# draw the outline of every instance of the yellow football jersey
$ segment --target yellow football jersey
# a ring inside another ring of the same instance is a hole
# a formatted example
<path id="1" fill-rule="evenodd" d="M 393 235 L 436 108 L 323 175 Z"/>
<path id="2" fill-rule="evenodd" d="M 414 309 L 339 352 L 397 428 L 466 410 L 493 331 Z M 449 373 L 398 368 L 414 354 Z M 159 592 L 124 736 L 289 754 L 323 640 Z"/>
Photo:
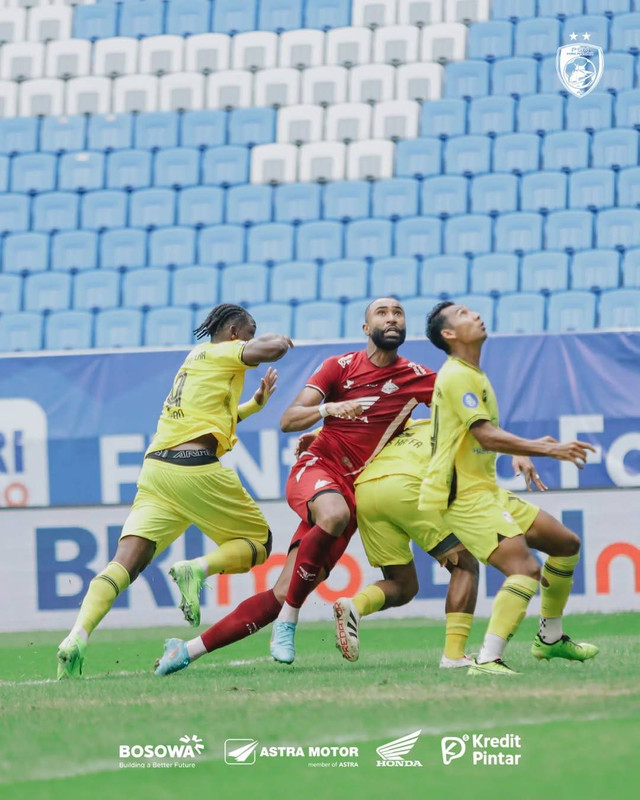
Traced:
<path id="1" fill-rule="evenodd" d="M 497 400 L 487 375 L 480 369 L 458 358 L 450 356 L 439 372 L 435 384 L 431 418 L 432 422 L 431 456 L 422 485 L 419 506 L 421 510 L 442 510 L 447 508 L 455 471 L 456 481 L 456 496 L 461 497 L 480 490 L 496 489 L 496 453 L 484 450 L 469 430 L 473 423 L 480 420 L 490 420 L 495 426 L 499 425 Z"/>
<path id="2" fill-rule="evenodd" d="M 218 442 L 217 455 L 220 456 L 232 449 L 237 440 L 235 433 L 238 415 L 238 405 L 243 389 L 246 370 L 252 368 L 241 360 L 246 341 L 239 340 L 215 343 L 209 342 L 198 345 L 189 353 L 175 378 L 170 394 L 166 397 L 156 432 L 146 453 L 169 448 L 207 434 L 213 434 Z"/>
<path id="3" fill-rule="evenodd" d="M 425 474 L 431 453 L 431 430 L 429 420 L 413 420 L 409 419 L 403 432 L 394 437 L 367 466 L 356 479 L 355 484 L 360 484 L 365 482 L 392 475 L 405 475 L 422 478 Z"/>

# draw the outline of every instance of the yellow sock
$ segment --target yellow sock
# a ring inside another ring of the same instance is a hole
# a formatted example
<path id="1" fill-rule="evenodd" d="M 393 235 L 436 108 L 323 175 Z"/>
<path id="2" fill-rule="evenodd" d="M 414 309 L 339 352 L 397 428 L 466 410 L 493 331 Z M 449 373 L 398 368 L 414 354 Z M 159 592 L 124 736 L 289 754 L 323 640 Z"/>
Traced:
<path id="1" fill-rule="evenodd" d="M 444 655 L 450 659 L 459 659 L 463 658 L 465 648 L 471 628 L 473 618 L 473 614 L 458 612 L 451 612 L 446 614 L 446 629 Z"/>
<path id="2" fill-rule="evenodd" d="M 126 569 L 119 563 L 113 561 L 90 582 L 88 591 L 83 601 L 74 627 L 80 627 L 90 635 L 111 608 L 117 596 L 130 585 L 130 576 Z"/>
<path id="3" fill-rule="evenodd" d="M 353 602 L 357 609 L 361 617 L 369 615 L 382 609 L 386 601 L 386 596 L 379 586 L 372 584 L 353 597 Z"/>
<path id="4" fill-rule="evenodd" d="M 542 569 L 542 575 L 548 584 L 544 586 L 544 581 L 541 582 L 541 616 L 552 618 L 561 617 L 569 597 L 573 582 L 573 574 L 575 566 L 579 559 L 579 554 L 567 557 L 548 557 Z"/>
<path id="5" fill-rule="evenodd" d="M 204 555 L 201 560 L 207 563 L 207 575 L 218 574 L 235 574 L 247 572 L 257 565 L 265 562 L 267 557 L 267 551 L 264 545 L 253 540 L 238 538 L 224 543 L 215 550 Z"/>
<path id="6" fill-rule="evenodd" d="M 536 592 L 538 587 L 538 580 L 522 575 L 511 575 L 504 582 L 493 603 L 492 613 L 486 633 L 498 636 L 505 640 L 509 640 L 514 634 L 525 615 L 529 602 Z"/>

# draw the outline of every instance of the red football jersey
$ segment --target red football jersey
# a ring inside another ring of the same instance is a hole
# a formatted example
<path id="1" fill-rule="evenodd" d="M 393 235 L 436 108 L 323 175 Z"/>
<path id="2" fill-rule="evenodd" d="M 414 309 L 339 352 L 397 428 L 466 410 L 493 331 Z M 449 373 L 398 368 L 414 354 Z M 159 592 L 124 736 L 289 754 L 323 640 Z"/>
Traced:
<path id="1" fill-rule="evenodd" d="M 373 365 L 364 350 L 326 359 L 305 385 L 319 390 L 324 396 L 325 402 L 338 402 L 348 400 L 360 400 L 365 407 L 362 415 L 353 421 L 330 416 L 325 418 L 322 431 L 310 447 L 309 452 L 335 464 L 341 474 L 355 476 L 375 457 L 390 439 L 400 431 L 414 408 L 420 403 L 430 404 L 436 376 L 435 372 L 399 356 L 391 365 L 384 367 Z"/>

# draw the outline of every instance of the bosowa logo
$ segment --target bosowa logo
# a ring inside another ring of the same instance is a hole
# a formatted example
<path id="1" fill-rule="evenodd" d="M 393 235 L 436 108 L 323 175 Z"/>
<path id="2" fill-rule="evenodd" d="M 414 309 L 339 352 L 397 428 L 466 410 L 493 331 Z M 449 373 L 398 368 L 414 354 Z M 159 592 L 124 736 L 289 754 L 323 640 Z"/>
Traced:
<path id="1" fill-rule="evenodd" d="M 415 745 L 421 733 L 421 729 L 417 731 L 378 747 L 376 751 L 380 758 L 376 765 L 380 767 L 423 767 L 422 763 L 417 760 L 410 760 L 403 757 L 409 754 Z"/>
<path id="2" fill-rule="evenodd" d="M 194 759 L 204 751 L 203 740 L 195 735 L 183 735 L 179 740 L 179 744 L 147 744 L 119 745 L 119 758 L 124 759 Z"/>

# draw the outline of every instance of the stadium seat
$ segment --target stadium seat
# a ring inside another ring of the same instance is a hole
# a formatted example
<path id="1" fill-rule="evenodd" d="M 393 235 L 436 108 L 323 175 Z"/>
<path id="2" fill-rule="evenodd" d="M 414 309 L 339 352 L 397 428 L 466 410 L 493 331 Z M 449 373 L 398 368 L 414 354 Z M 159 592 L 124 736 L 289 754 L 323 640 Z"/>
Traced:
<path id="1" fill-rule="evenodd" d="M 21 81 L 40 78 L 44 76 L 45 46 L 39 42 L 14 42 L 4 44 L 0 58 L 0 75 L 4 80 Z"/>
<path id="2" fill-rule="evenodd" d="M 493 145 L 493 168 L 495 172 L 511 172 L 517 175 L 538 171 L 539 167 L 539 160 L 540 140 L 536 134 L 520 133 L 504 134 L 497 137 Z"/>
<path id="3" fill-rule="evenodd" d="M 350 25 L 350 4 L 348 0 L 306 0 L 304 12 L 304 27 L 309 28 L 317 28 L 321 30 L 327 30 L 334 27 L 342 27 Z"/>
<path id="4" fill-rule="evenodd" d="M 487 137 L 483 136 L 466 135 L 449 139 L 444 145 L 444 171 L 448 174 L 458 174 L 469 176 L 485 173 L 490 171 L 491 140 Z"/>
<path id="5" fill-rule="evenodd" d="M 113 79 L 123 76 L 132 75 L 137 71 L 138 55 L 138 43 L 135 39 L 128 37 L 113 37 L 115 38 L 100 39 L 93 45 L 93 74 Z"/>
<path id="6" fill-rule="evenodd" d="M 454 296 L 460 293 L 466 294 L 468 287 L 468 260 L 462 256 L 442 256 L 424 259 L 420 273 L 420 286 L 419 291 L 420 295 L 443 296 Z"/>
<path id="7" fill-rule="evenodd" d="M 135 118 L 133 147 L 145 150 L 157 150 L 163 148 L 172 148 L 178 146 L 178 135 L 179 117 L 177 113 L 157 112 L 153 112 L 145 114 L 140 114 Z"/>
<path id="8" fill-rule="evenodd" d="M 500 252 L 512 252 L 518 255 L 542 249 L 542 216 L 532 212 L 516 212 L 502 215 L 496 221 L 494 234 L 495 238 L 495 251 Z"/>
<path id="9" fill-rule="evenodd" d="M 87 191 L 103 188 L 103 183 L 105 156 L 98 152 L 84 151 L 68 153 L 61 156 L 58 163 L 58 188 L 64 190 Z"/>
<path id="10" fill-rule="evenodd" d="M 374 182 L 372 194 L 372 216 L 395 220 L 403 217 L 414 216 L 418 213 L 418 182 L 409 178 L 393 178 Z"/>
<path id="11" fill-rule="evenodd" d="M 441 142 L 434 138 L 422 138 L 399 142 L 396 146 L 396 162 L 395 175 L 401 177 L 422 178 L 441 174 Z"/>
<path id="12" fill-rule="evenodd" d="M 205 106 L 209 108 L 221 108 L 227 110 L 235 108 L 251 106 L 252 88 L 253 83 L 252 74 L 245 70 L 229 70 L 210 75 L 207 81 Z"/>
<path id="13" fill-rule="evenodd" d="M 569 179 L 569 208 L 584 208 L 592 210 L 614 206 L 614 173 L 608 169 L 592 169 L 574 172 Z"/>
<path id="14" fill-rule="evenodd" d="M 532 56 L 538 59 L 547 55 L 554 54 L 560 44 L 560 24 L 558 20 L 548 17 L 544 17 L 521 20 L 516 24 L 514 46 L 514 54 L 520 56 Z"/>
<path id="15" fill-rule="evenodd" d="M 229 115 L 229 144 L 237 145 L 253 146 L 257 144 L 270 143 L 274 141 L 275 129 L 275 110 L 268 108 L 242 108 L 231 111 Z"/>
<path id="16" fill-rule="evenodd" d="M 621 206 L 640 207 L 640 168 L 636 167 L 622 170 L 619 175 L 618 180 L 618 204 Z"/>
<path id="17" fill-rule="evenodd" d="M 211 73 L 229 69 L 231 49 L 231 39 L 228 35 L 220 33 L 202 33 L 186 38 L 184 55 L 185 59 L 185 70 L 189 72 L 197 72 L 207 75 Z"/>
<path id="18" fill-rule="evenodd" d="M 550 297 L 548 309 L 547 331 L 557 333 L 586 330 L 591 330 L 595 325 L 596 296 L 591 292 L 573 291 L 555 293 Z"/>
<path id="19" fill-rule="evenodd" d="M 218 187 L 206 186 L 189 187 L 178 194 L 178 224 L 192 226 L 198 228 L 223 222 L 224 206 L 224 190 Z"/>
<path id="20" fill-rule="evenodd" d="M 511 57 L 513 50 L 513 25 L 506 21 L 495 21 L 474 24 L 470 25 L 467 43 L 467 59 L 485 59 L 490 62 L 497 59 Z"/>
<path id="21" fill-rule="evenodd" d="M 489 93 L 490 66 L 486 62 L 469 60 L 471 61 L 457 61 L 447 64 L 445 71 L 445 97 L 468 99 L 486 97 Z"/>
<path id="22" fill-rule="evenodd" d="M 420 135 L 424 136 L 444 138 L 466 134 L 466 102 L 460 99 L 446 98 L 423 104 L 420 117 Z M 403 142 L 397 147 L 399 151 Z"/>
<path id="23" fill-rule="evenodd" d="M 163 33 L 163 7 L 161 3 L 138 0 L 128 0 L 122 6 L 119 17 L 118 35 L 136 38 L 141 38 L 147 36 L 157 36 Z"/>
<path id="24" fill-rule="evenodd" d="M 508 19 L 514 21 L 534 17 L 536 13 L 536 0 L 492 0 L 491 9 L 491 15 L 493 19 Z"/>
<path id="25" fill-rule="evenodd" d="M 409 24 L 421 27 L 443 21 L 443 3 L 439 0 L 400 0 L 398 7 L 398 22 L 402 24 Z"/>
<path id="26" fill-rule="evenodd" d="M 198 240 L 198 264 L 214 264 L 223 265 L 242 262 L 245 256 L 244 230 L 241 226 L 225 225 L 216 225 L 204 228 L 200 233 Z"/>
<path id="27" fill-rule="evenodd" d="M 369 220 L 359 220 L 352 222 L 347 225 L 345 241 L 345 257 L 350 258 L 382 258 L 392 254 L 392 224 L 387 220 L 371 219 Z"/>
<path id="28" fill-rule="evenodd" d="M 264 185 L 254 185 L 234 186 L 227 190 L 226 197 L 226 219 L 227 223 L 250 225 L 263 222 L 270 222 L 272 218 L 272 188 Z"/>
<path id="29" fill-rule="evenodd" d="M 640 288 L 640 249 L 632 249 L 625 252 L 623 258 L 622 266 L 623 286 L 633 288 Z"/>
<path id="30" fill-rule="evenodd" d="M 109 38 L 117 36 L 117 4 L 101 2 L 94 5 L 79 5 L 74 8 L 73 23 L 73 37 L 92 40 Z"/>
<path id="31" fill-rule="evenodd" d="M 604 167 L 616 170 L 626 167 L 638 166 L 638 147 L 640 134 L 636 130 L 622 129 L 611 129 L 597 132 L 593 138 L 593 167 Z"/>
<path id="32" fill-rule="evenodd" d="M 56 234 L 52 237 L 51 256 L 51 269 L 72 271 L 88 269 L 94 269 L 98 262 L 98 241 L 97 234 L 92 231 L 76 230 L 78 231 L 65 231 Z"/>
<path id="33" fill-rule="evenodd" d="M 166 267 L 193 264 L 195 260 L 195 232 L 194 228 L 177 226 L 161 228 L 152 232 L 149 237 L 149 265 L 154 266 L 161 266 Z"/>
<path id="34" fill-rule="evenodd" d="M 153 308 L 145 317 L 144 343 L 146 346 L 165 347 L 191 344 L 194 340 L 193 333 L 192 313 L 188 308 Z"/>
<path id="35" fill-rule="evenodd" d="M 128 112 L 149 112 L 156 111 L 158 107 L 158 78 L 150 75 L 133 74 L 115 78 L 113 85 L 113 111 L 118 114 Z"/>
<path id="36" fill-rule="evenodd" d="M 470 287 L 472 292 L 478 294 L 501 294 L 518 291 L 518 258 L 514 255 L 501 253 L 480 256 L 474 259 L 470 271 Z"/>
<path id="37" fill-rule="evenodd" d="M 608 53 L 606 57 L 606 69 L 602 72 L 602 77 L 594 91 L 597 92 L 607 92 L 617 93 L 634 87 L 634 73 L 635 61 L 633 55 L 626 53 L 617 53 Z"/>
<path id="38" fill-rule="evenodd" d="M 43 78 L 23 82 L 20 86 L 18 100 L 19 112 L 20 116 L 62 115 L 64 108 L 64 82 L 56 79 Z"/>
<path id="39" fill-rule="evenodd" d="M 274 68 L 259 71 L 256 75 L 254 86 L 254 103 L 259 106 L 269 107 L 275 109 L 297 103 L 299 97 L 301 77 L 299 71 L 293 68 Z"/>
<path id="40" fill-rule="evenodd" d="M 143 189 L 132 192 L 130 197 L 129 212 L 129 226 L 136 228 L 142 228 L 150 230 L 160 227 L 173 225 L 175 221 L 175 193 L 169 189 Z"/>
<path id="41" fill-rule="evenodd" d="M 517 128 L 520 132 L 544 134 L 550 131 L 562 130 L 563 125 L 564 103 L 562 96 L 558 94 L 530 94 L 519 99 L 517 113 Z M 534 92 L 536 78 L 534 73 Z M 529 59 L 527 63 L 533 63 Z"/>
<path id="42" fill-rule="evenodd" d="M 116 228 L 106 232 L 101 236 L 100 245 L 100 267 L 112 269 L 143 267 L 146 263 L 146 233 L 140 229 Z"/>
<path id="43" fill-rule="evenodd" d="M 0 236 L 4 236 L 8 233 L 25 231 L 29 230 L 30 215 L 29 200 L 28 196 L 21 194 L 2 194 L 0 197 Z"/>
<path id="44" fill-rule="evenodd" d="M 640 50 L 640 13 L 632 13 L 630 14 L 618 14 L 614 16 L 611 26 L 611 49 L 615 51 L 624 51 L 632 54 L 637 55 Z M 637 4 L 635 7 L 637 12 L 638 7 Z"/>
<path id="45" fill-rule="evenodd" d="M 556 16 L 562 21 L 564 18 L 573 16 L 577 20 L 581 18 L 576 15 L 581 15 L 583 10 L 584 0 L 539 0 L 537 12 L 541 17 L 551 17 Z M 564 38 L 568 39 L 569 34 L 565 28 L 565 34 Z M 570 23 L 574 20 L 569 20 Z"/>
<path id="46" fill-rule="evenodd" d="M 379 180 L 392 177 L 395 151 L 393 142 L 377 139 L 372 139 L 351 143 L 346 147 L 346 171 L 348 180 Z"/>
<path id="47" fill-rule="evenodd" d="M 425 217 L 415 217 L 401 220 L 395 225 L 395 255 L 423 258 L 441 253 L 441 231 L 442 223 L 437 219 Z"/>
<path id="48" fill-rule="evenodd" d="M 72 230 L 78 228 L 78 195 L 73 193 L 57 192 L 41 194 L 34 198 L 32 208 L 32 229 L 51 233 L 55 231 Z"/>
<path id="49" fill-rule="evenodd" d="M 27 351 L 39 351 L 42 345 L 43 316 L 38 313 L 16 312 L 18 313 L 7 313 L 0 316 L 0 352 Z"/>
<path id="50" fill-rule="evenodd" d="M 250 182 L 255 183 L 268 183 L 274 185 L 295 181 L 298 152 L 293 145 L 287 144 L 274 143 L 255 146 L 251 152 Z"/>
<path id="51" fill-rule="evenodd" d="M 364 315 L 366 307 L 373 298 L 368 297 L 360 299 L 359 298 L 346 303 L 344 307 L 343 334 L 345 338 L 357 340 L 365 340 L 365 335 L 362 328 L 364 321 Z M 405 304 L 404 302 L 406 312 L 406 301 Z"/>
<path id="52" fill-rule="evenodd" d="M 52 5 L 54 6 L 41 5 L 31 9 L 27 19 L 27 34 L 26 38 L 30 41 L 46 42 L 52 40 L 71 38 L 72 20 L 72 9 L 67 6 Z"/>
<path id="53" fill-rule="evenodd" d="M 128 191 L 151 186 L 152 158 L 150 151 L 131 149 L 128 150 L 117 150 L 109 154 L 107 158 L 106 177 L 106 187 L 111 188 L 124 189 Z"/>
<path id="54" fill-rule="evenodd" d="M 304 70 L 302 77 L 301 92 L 301 103 L 306 104 L 324 106 L 347 101 L 347 90 L 348 72 L 346 68 L 339 66 L 317 66 Z"/>
<path id="55" fill-rule="evenodd" d="M 556 250 L 563 250 L 567 252 L 592 248 L 593 232 L 593 221 L 592 216 L 588 211 L 571 210 L 569 211 L 559 211 L 549 214 L 545 225 L 546 245 L 547 249 Z"/>
<path id="56" fill-rule="evenodd" d="M 520 202 L 523 211 L 537 211 L 545 214 L 550 211 L 559 210 L 566 208 L 567 202 L 567 176 L 561 172 L 544 171 L 527 174 L 521 180 Z"/>
<path id="57" fill-rule="evenodd" d="M 41 271 L 48 269 L 49 255 L 49 245 L 48 236 L 43 233 L 17 233 L 7 235 L 3 243 L 2 251 L 3 271 L 21 273 Z"/>
<path id="58" fill-rule="evenodd" d="M 405 64 L 397 69 L 395 97 L 399 100 L 410 100 L 422 103 L 437 101 L 442 96 L 444 76 L 444 69 L 440 64 L 426 63 L 415 63 L 413 64 Z"/>
<path id="59" fill-rule="evenodd" d="M 368 264 L 363 260 L 354 260 L 341 259 L 324 263 L 320 275 L 320 298 L 324 300 L 343 300 L 359 298 L 367 296 L 368 290 Z"/>
<path id="60" fill-rule="evenodd" d="M 490 12 L 490 4 L 489 0 L 472 0 L 472 2 L 467 2 L 467 0 L 448 0 L 445 4 L 445 19 L 449 22 L 462 22 L 465 24 L 469 24 L 473 22 L 484 22 L 488 21 Z"/>
<path id="61" fill-rule="evenodd" d="M 217 268 L 210 266 L 187 266 L 173 272 L 171 296 L 174 305 L 188 307 L 213 307 L 219 302 L 218 284 L 219 280 L 219 272 Z"/>
<path id="62" fill-rule="evenodd" d="M 467 306 L 473 312 L 479 313 L 485 325 L 486 329 L 490 332 L 494 330 L 494 318 L 495 314 L 494 303 L 494 298 L 485 295 L 459 294 L 452 299 L 458 304 Z M 430 306 L 427 304 L 427 312 Z"/>
<path id="63" fill-rule="evenodd" d="M 301 304 L 294 309 L 294 334 L 296 339 L 311 340 L 335 339 L 342 335 L 342 308 L 340 304 L 328 301 L 318 301 Z"/>
<path id="64" fill-rule="evenodd" d="M 56 180 L 56 160 L 53 155 L 42 153 L 28 153 L 30 154 L 19 155 L 12 159 L 10 189 L 15 192 L 33 193 L 54 190 Z"/>
<path id="65" fill-rule="evenodd" d="M 307 260 L 314 260 L 325 261 L 342 258 L 343 252 L 343 227 L 336 221 L 319 221 L 300 224 L 297 232 L 296 253 L 298 258 L 303 258 Z"/>
<path id="66" fill-rule="evenodd" d="M 276 264 L 271 271 L 269 298 L 278 302 L 304 301 L 315 300 L 317 296 L 318 265 L 310 261 L 293 261 Z"/>
<path id="67" fill-rule="evenodd" d="M 612 248 L 623 250 L 640 245 L 640 209 L 610 209 L 598 213 L 596 224 L 596 239 L 598 248 Z"/>
<path id="68" fill-rule="evenodd" d="M 418 61 L 419 43 L 419 31 L 417 27 L 410 25 L 391 25 L 375 29 L 373 36 L 373 63 L 389 64 L 395 68 L 408 63 L 414 63 Z"/>
<path id="69" fill-rule="evenodd" d="M 285 68 L 305 69 L 314 66 L 319 66 L 323 64 L 325 37 L 322 32 L 316 30 L 302 29 L 282 33 L 279 37 L 279 66 Z"/>
<path id="70" fill-rule="evenodd" d="M 545 300 L 543 296 L 539 294 L 516 293 L 502 295 L 498 300 L 496 310 L 496 321 L 495 330 L 500 333 L 517 333 L 522 334 L 539 333 L 544 330 Z"/>
<path id="71" fill-rule="evenodd" d="M 453 217 L 445 222 L 444 237 L 444 253 L 454 255 L 459 254 L 470 257 L 491 251 L 491 219 L 487 216 L 476 214 L 468 214 Z"/>
<path id="72" fill-rule="evenodd" d="M 172 0 L 168 5 L 166 18 L 165 33 L 172 35 L 188 37 L 209 32 L 210 28 L 211 4 L 206 0 Z"/>
<path id="73" fill-rule="evenodd" d="M 386 26 L 394 24 L 396 12 L 395 3 L 393 0 L 368 0 L 352 0 L 352 13 L 351 24 L 355 26 L 370 27 Z"/>
<path id="74" fill-rule="evenodd" d="M 471 210 L 475 213 L 495 215 L 516 210 L 518 199 L 518 180 L 515 175 L 495 174 L 477 175 L 471 182 Z"/>
<path id="75" fill-rule="evenodd" d="M 256 24 L 256 0 L 219 0 L 214 6 L 213 12 L 212 27 L 213 31 L 233 35 L 247 31 L 251 31 L 255 30 Z"/>
<path id="76" fill-rule="evenodd" d="M 421 211 L 422 215 L 438 216 L 444 218 L 456 214 L 466 213 L 468 209 L 468 180 L 460 176 L 439 176 L 423 180 L 421 190 Z"/>
<path id="77" fill-rule="evenodd" d="M 264 304 L 252 304 L 249 310 L 256 323 L 258 335 L 271 332 L 287 336 L 292 336 L 293 318 L 293 307 L 288 304 L 273 302 Z"/>
<path id="78" fill-rule="evenodd" d="M 523 258 L 521 268 L 521 290 L 527 292 L 538 292 L 546 293 L 568 289 L 569 277 L 568 256 L 564 253 L 548 251 L 528 254 Z"/>
<path id="79" fill-rule="evenodd" d="M 204 76 L 198 73 L 179 72 L 161 77 L 158 84 L 158 110 L 166 112 L 182 112 L 190 110 L 201 110 L 204 106 L 205 85 L 206 85 Z"/>
<path id="80" fill-rule="evenodd" d="M 477 98 L 471 101 L 469 116 L 469 133 L 494 136 L 503 133 L 509 133 L 514 130 L 515 118 L 515 102 L 512 97 L 502 96 L 491 96 Z"/>
<path id="81" fill-rule="evenodd" d="M 613 98 L 611 94 L 594 92 L 588 96 L 579 98 L 571 96 L 567 99 L 566 122 L 566 129 L 592 132 L 610 128 L 612 124 L 613 106 Z"/>
<path id="82" fill-rule="evenodd" d="M 376 296 L 414 297 L 418 290 L 418 276 L 416 259 L 408 257 L 391 257 L 378 259 L 373 262 L 370 272 L 370 293 Z"/>
<path id="83" fill-rule="evenodd" d="M 544 170 L 559 170 L 569 172 L 576 169 L 582 169 L 588 167 L 590 136 L 585 132 L 566 131 L 547 134 L 542 145 L 542 161 Z"/>
<path id="84" fill-rule="evenodd" d="M 89 192 L 82 197 L 80 213 L 81 228 L 102 231 L 112 228 L 120 228 L 126 226 L 127 206 L 126 194 L 118 190 L 106 190 L 102 191 Z"/>
<path id="85" fill-rule="evenodd" d="M 243 305 L 250 303 L 262 303 L 267 300 L 269 271 L 266 266 L 256 263 L 246 263 L 227 267 L 221 272 L 220 298 L 222 302 Z"/>
<path id="86" fill-rule="evenodd" d="M 112 309 L 98 312 L 95 321 L 95 346 L 104 348 L 135 347 L 142 345 L 142 334 L 143 316 L 141 311 L 134 309 Z"/>
<path id="87" fill-rule="evenodd" d="M 620 127 L 640 129 L 640 89 L 633 89 L 631 90 L 621 91 L 617 96 L 616 100 L 615 113 L 616 125 Z"/>
<path id="88" fill-rule="evenodd" d="M 352 141 L 356 141 L 369 138 L 371 134 L 372 124 L 372 107 L 365 103 L 340 103 L 330 106 L 326 113 L 324 139 L 328 141 L 338 141 L 347 144 Z"/>
<path id="89" fill-rule="evenodd" d="M 151 267 L 143 269 L 132 270 L 125 274 L 123 280 L 122 303 L 123 307 L 148 309 L 167 306 L 169 297 L 169 271 Z"/>
<path id="90" fill-rule="evenodd" d="M 105 77 L 95 77 L 76 77 L 66 82 L 66 112 L 71 115 L 86 114 L 105 114 L 111 110 L 111 81 Z"/>
<path id="91" fill-rule="evenodd" d="M 9 178 L 9 161 L 8 157 L 4 155 L 0 155 L 0 192 L 5 192 L 8 190 Z"/>
<path id="92" fill-rule="evenodd" d="M 310 181 L 318 181 L 322 182 L 343 180 L 345 173 L 345 167 L 346 145 L 336 142 L 321 142 L 317 143 L 304 144 L 300 147 L 299 156 L 298 180 L 303 182 Z"/>
<path id="93" fill-rule="evenodd" d="M 177 35 L 156 35 L 142 39 L 138 49 L 138 72 L 160 76 L 181 71 L 183 63 L 183 51 L 184 41 L 182 37 Z"/>
<path id="94" fill-rule="evenodd" d="M 64 117 L 46 117 L 42 120 L 40 132 L 40 150 L 44 152 L 60 153 L 83 150 L 85 146 L 86 126 L 86 120 L 84 116 Z"/>
<path id="95" fill-rule="evenodd" d="M 598 250 L 582 251 L 574 256 L 571 267 L 571 289 L 598 291 L 616 288 L 620 285 L 620 256 L 615 250 Z"/>
<path id="96" fill-rule="evenodd" d="M 200 176 L 200 153 L 196 148 L 177 147 L 162 149 L 154 156 L 154 185 L 179 189 L 198 184 Z"/>
<path id="97" fill-rule="evenodd" d="M 227 112 L 218 110 L 199 110 L 195 111 L 188 111 L 181 115 L 181 145 L 185 147 L 197 147 L 201 149 L 216 145 L 222 145 L 226 143 Z"/>
<path id="98" fill-rule="evenodd" d="M 492 92 L 496 95 L 524 99 L 528 96 L 535 95 L 538 80 L 537 75 L 536 62 L 530 58 L 517 57 L 500 59 L 493 64 L 491 70 L 492 82 Z"/>
<path id="99" fill-rule="evenodd" d="M 248 182 L 249 154 L 248 148 L 237 146 L 226 146 L 224 147 L 213 147 L 205 151 L 202 162 L 202 184 L 228 186 Z"/>
<path id="100" fill-rule="evenodd" d="M 365 181 L 339 181 L 326 184 L 323 190 L 323 219 L 346 222 L 369 217 L 370 209 L 371 184 Z"/>
<path id="101" fill-rule="evenodd" d="M 436 24 L 424 26 L 422 30 L 421 41 L 421 60 L 429 62 L 445 63 L 451 61 L 459 61 L 465 58 L 467 30 L 463 24 L 457 23 L 436 23 Z"/>
<path id="102" fill-rule="evenodd" d="M 252 262 L 267 263 L 267 264 L 293 260 L 294 256 L 293 249 L 293 227 L 283 223 L 267 223 L 254 226 L 249 230 L 247 238 L 247 261 Z M 311 254 L 311 249 L 302 248 L 299 252 L 303 253 L 306 259 L 318 257 Z M 299 228 L 299 235 L 305 226 Z M 321 223 L 312 223 L 318 225 Z"/>
<path id="103" fill-rule="evenodd" d="M 412 139 L 417 136 L 418 130 L 420 106 L 417 101 L 406 100 L 393 100 L 377 103 L 373 111 L 372 128 L 372 138 L 377 139 L 388 139 L 394 142 L 403 139 Z"/>
<path id="104" fill-rule="evenodd" d="M 321 198 L 322 194 L 320 185 L 310 185 L 293 183 L 275 187 L 273 192 L 274 218 L 277 222 L 297 223 L 316 220 L 321 217 Z"/>
<path id="105" fill-rule="evenodd" d="M 69 274 L 62 274 L 49 271 L 31 274 L 25 279 L 24 292 L 24 310 L 29 311 L 44 311 L 65 310 L 69 308 L 71 295 L 71 278 Z"/>
<path id="106" fill-rule="evenodd" d="M 602 293 L 599 310 L 601 328 L 636 327 L 640 324 L 640 290 L 634 289 L 621 289 Z"/>
<path id="107" fill-rule="evenodd" d="M 89 310 L 114 308 L 119 306 L 120 284 L 120 275 L 115 270 L 100 269 L 85 271 L 77 274 L 74 279 L 73 308 L 81 310 Z"/>
<path id="108" fill-rule="evenodd" d="M 0 113 L 5 117 L 14 117 L 18 112 L 18 84 L 12 81 L 0 81 Z"/>
<path id="109" fill-rule="evenodd" d="M 0 315 L 9 312 L 19 311 L 21 306 L 22 281 L 19 275 L 0 274 Z"/>
<path id="110" fill-rule="evenodd" d="M 10 118 L 0 119 L 0 151 L 9 155 L 13 155 L 23 153 L 32 153 L 38 150 L 38 119 L 31 117 L 25 118 Z"/>
<path id="111" fill-rule="evenodd" d="M 133 117 L 129 114 L 109 114 L 105 115 L 93 115 L 88 119 L 87 146 L 89 150 L 108 151 L 132 147 L 133 133 Z"/>

